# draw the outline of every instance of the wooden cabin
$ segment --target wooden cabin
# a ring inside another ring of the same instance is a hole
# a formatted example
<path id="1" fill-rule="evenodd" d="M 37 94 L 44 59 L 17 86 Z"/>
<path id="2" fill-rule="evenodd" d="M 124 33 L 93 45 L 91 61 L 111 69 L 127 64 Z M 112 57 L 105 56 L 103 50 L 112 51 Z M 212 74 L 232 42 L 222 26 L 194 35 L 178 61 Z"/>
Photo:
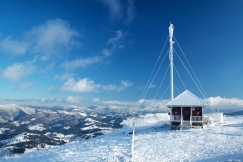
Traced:
<path id="1" fill-rule="evenodd" d="M 170 108 L 170 118 L 171 130 L 185 129 L 196 128 L 194 127 L 199 127 L 203 128 L 203 120 L 204 108 L 208 106 L 207 105 L 204 101 L 196 96 L 188 90 L 186 90 L 171 101 L 167 104 L 167 107 Z"/>

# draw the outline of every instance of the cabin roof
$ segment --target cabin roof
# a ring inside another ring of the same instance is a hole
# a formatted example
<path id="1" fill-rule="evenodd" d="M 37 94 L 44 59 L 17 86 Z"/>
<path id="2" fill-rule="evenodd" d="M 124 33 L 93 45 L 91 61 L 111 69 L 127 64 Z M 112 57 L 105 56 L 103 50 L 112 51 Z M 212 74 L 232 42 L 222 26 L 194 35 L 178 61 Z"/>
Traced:
<path id="1" fill-rule="evenodd" d="M 185 90 L 184 92 L 179 95 L 167 104 L 167 107 L 171 107 L 180 106 L 178 107 L 185 106 L 191 106 L 189 107 L 194 106 L 207 107 L 207 103 L 205 102 L 201 99 L 196 96 L 188 90 Z"/>

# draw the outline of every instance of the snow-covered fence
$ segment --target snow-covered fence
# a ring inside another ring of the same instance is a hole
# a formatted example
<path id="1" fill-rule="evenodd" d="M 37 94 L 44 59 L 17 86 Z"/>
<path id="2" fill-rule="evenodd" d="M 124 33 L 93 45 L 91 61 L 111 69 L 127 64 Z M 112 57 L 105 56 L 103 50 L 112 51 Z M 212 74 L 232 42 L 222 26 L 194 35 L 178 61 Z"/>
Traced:
<path id="1" fill-rule="evenodd" d="M 158 113 L 154 114 L 150 114 L 142 115 L 138 117 L 134 117 L 134 118 L 132 117 L 125 120 L 123 120 L 122 125 L 123 123 L 123 127 L 129 127 L 131 128 L 134 121 L 136 126 L 136 127 L 143 126 L 155 125 L 160 124 L 164 122 L 170 121 L 170 115 L 169 117 L 168 113 Z"/>
<path id="2" fill-rule="evenodd" d="M 207 116 L 212 117 L 214 122 L 218 122 L 223 123 L 223 113 L 209 113 L 204 115 Z"/>

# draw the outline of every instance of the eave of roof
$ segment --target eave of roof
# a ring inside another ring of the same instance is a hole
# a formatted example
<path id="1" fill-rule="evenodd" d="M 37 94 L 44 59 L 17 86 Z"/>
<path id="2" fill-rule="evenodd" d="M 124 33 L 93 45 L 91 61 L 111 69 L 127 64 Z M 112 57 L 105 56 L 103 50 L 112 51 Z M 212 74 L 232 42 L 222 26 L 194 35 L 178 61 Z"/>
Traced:
<path id="1" fill-rule="evenodd" d="M 196 96 L 188 90 L 185 90 L 184 92 L 179 95 L 167 104 L 167 107 L 172 107 L 176 106 L 180 107 L 185 106 L 195 107 L 198 106 L 203 107 L 207 107 L 207 103 L 205 102 L 201 99 Z"/>

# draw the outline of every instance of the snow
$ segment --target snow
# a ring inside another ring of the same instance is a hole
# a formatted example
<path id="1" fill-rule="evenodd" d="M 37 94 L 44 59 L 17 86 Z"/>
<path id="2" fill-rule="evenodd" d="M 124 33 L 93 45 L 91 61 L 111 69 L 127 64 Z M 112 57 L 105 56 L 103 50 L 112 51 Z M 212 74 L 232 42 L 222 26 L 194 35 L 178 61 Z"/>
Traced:
<path id="1" fill-rule="evenodd" d="M 90 116 L 95 117 L 97 117 L 97 114 L 90 114 Z"/>
<path id="2" fill-rule="evenodd" d="M 90 126 L 95 124 L 96 123 L 102 123 L 98 121 L 91 118 L 87 118 L 84 120 L 88 123 L 83 124 L 86 125 Z"/>
<path id="3" fill-rule="evenodd" d="M 45 130 L 45 129 L 42 124 L 37 124 L 35 125 L 31 125 L 27 128 L 30 130 L 34 130 L 41 131 Z"/>
<path id="4" fill-rule="evenodd" d="M 91 125 L 91 126 L 81 128 L 81 130 L 88 130 L 92 129 L 90 130 L 95 129 L 108 130 L 112 130 L 112 128 L 108 127 L 100 127 L 95 125 Z"/>
<path id="5" fill-rule="evenodd" d="M 204 115 L 207 116 L 212 117 L 214 122 L 221 122 L 222 124 L 223 120 L 223 113 L 215 112 L 217 113 L 208 113 Z"/>
<path id="6" fill-rule="evenodd" d="M 26 114 L 31 115 L 35 113 L 35 109 L 27 107 L 17 105 L 13 104 L 6 104 L 4 105 L 0 105 L 0 113 L 5 115 L 3 116 L 5 117 L 0 116 L 0 123 L 6 123 L 13 120 L 16 117 L 22 112 Z"/>
<path id="7" fill-rule="evenodd" d="M 80 112 L 79 114 L 84 117 L 88 116 L 87 115 L 86 113 L 82 113 Z"/>
<path id="8" fill-rule="evenodd" d="M 28 124 L 32 123 L 28 121 L 25 121 L 21 122 L 21 124 Z"/>
<path id="9" fill-rule="evenodd" d="M 61 127 L 63 125 L 61 123 L 57 123 L 51 126 L 53 128 Z"/>
<path id="10" fill-rule="evenodd" d="M 62 128 L 67 130 L 71 128 L 70 126 L 65 126 L 67 127 L 64 127 Z"/>
<path id="11" fill-rule="evenodd" d="M 65 135 L 61 133 L 53 133 L 53 137 L 54 136 L 62 138 L 66 136 Z"/>
<path id="12" fill-rule="evenodd" d="M 100 128 L 98 126 L 92 125 L 90 126 L 81 128 L 81 130 L 87 130 Z"/>
<path id="13" fill-rule="evenodd" d="M 224 125 L 215 123 L 207 126 L 203 129 L 196 129 L 175 131 L 171 131 L 170 128 L 169 121 L 160 122 L 154 125 L 144 123 L 143 126 L 136 127 L 134 153 L 133 160 L 141 162 L 148 161 L 152 162 L 161 161 L 159 162 L 168 161 L 176 162 L 181 161 L 198 161 L 202 162 L 211 161 L 235 161 L 239 162 L 243 161 L 243 116 L 237 116 L 235 117 L 224 117 Z M 95 161 L 131 161 L 131 141 L 132 135 L 128 133 L 131 132 L 131 128 L 126 127 L 89 140 L 84 140 L 79 142 L 66 144 L 59 147 L 45 149 L 26 153 L 13 157 L 9 157 L 1 158 L 0 161 L 22 162 L 35 161 Z"/>
<path id="14" fill-rule="evenodd" d="M 111 120 L 110 123 L 113 124 L 114 124 L 115 120 Z"/>
<path id="15" fill-rule="evenodd" d="M 10 123 L 16 126 L 19 126 L 20 125 L 18 121 L 13 121 L 15 122 Z"/>
<path id="16" fill-rule="evenodd" d="M 0 128 L 0 134 L 4 134 L 5 132 L 5 130 L 9 130 L 9 128 Z"/>
<path id="17" fill-rule="evenodd" d="M 48 132 L 43 135 L 47 136 L 51 136 L 53 134 L 50 132 Z"/>
<path id="18" fill-rule="evenodd" d="M 30 141 L 24 136 L 29 135 L 35 135 L 37 134 L 29 133 L 24 133 L 20 134 L 14 137 L 9 139 L 1 140 L 1 143 L 10 145 L 20 143 L 18 142 L 23 142 Z"/>
<path id="19" fill-rule="evenodd" d="M 88 121 L 92 123 L 98 122 L 97 121 L 90 118 L 86 118 L 85 121 Z"/>

